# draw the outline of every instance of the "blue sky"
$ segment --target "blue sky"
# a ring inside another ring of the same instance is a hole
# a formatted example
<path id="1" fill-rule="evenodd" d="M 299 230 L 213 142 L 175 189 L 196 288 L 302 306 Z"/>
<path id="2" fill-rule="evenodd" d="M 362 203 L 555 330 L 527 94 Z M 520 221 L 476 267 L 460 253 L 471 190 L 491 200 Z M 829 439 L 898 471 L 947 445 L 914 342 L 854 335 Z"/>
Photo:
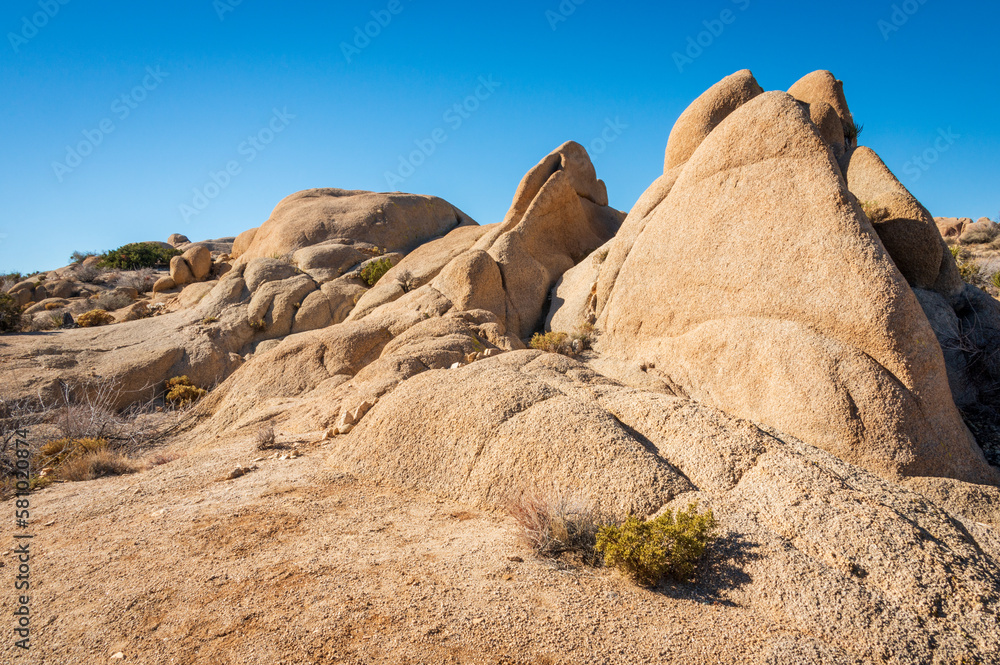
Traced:
<path id="1" fill-rule="evenodd" d="M 861 142 L 872 147 L 936 216 L 996 217 L 1000 206 L 1000 71 L 997 3 L 950 1 L 804 3 L 751 0 L 625 4 L 598 0 L 462 3 L 400 0 L 346 3 L 250 0 L 187 0 L 159 3 L 70 0 L 6 0 L 0 10 L 0 90 L 4 154 L 0 167 L 0 271 L 49 269 L 63 265 L 73 250 L 100 250 L 180 232 L 194 240 L 233 235 L 262 223 L 283 196 L 313 186 L 441 195 L 483 224 L 500 221 L 524 172 L 569 138 L 587 145 L 613 205 L 626 211 L 662 169 L 663 152 L 672 123 L 692 99 L 725 75 L 749 67 L 765 89 L 785 89 L 807 72 L 828 68 L 843 80 L 853 114 L 865 127 Z"/>

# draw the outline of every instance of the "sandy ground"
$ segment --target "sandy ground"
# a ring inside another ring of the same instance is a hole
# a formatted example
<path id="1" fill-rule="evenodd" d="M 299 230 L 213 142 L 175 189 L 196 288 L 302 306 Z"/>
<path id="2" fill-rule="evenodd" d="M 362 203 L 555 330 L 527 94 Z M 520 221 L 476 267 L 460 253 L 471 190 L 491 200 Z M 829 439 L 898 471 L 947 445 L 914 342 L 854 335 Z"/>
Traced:
<path id="1" fill-rule="evenodd" d="M 514 521 L 503 512 L 485 512 L 428 495 L 377 486 L 337 472 L 326 463 L 328 448 L 303 440 L 301 458 L 257 461 L 258 470 L 233 480 L 221 480 L 236 466 L 262 456 L 247 439 L 196 441 L 189 437 L 170 446 L 182 457 L 139 474 L 80 483 L 61 483 L 32 495 L 31 650 L 18 649 L 5 626 L 0 662 L 61 665 L 110 662 L 204 664 L 269 663 L 492 663 L 517 664 L 595 663 L 758 663 L 764 643 L 800 638 L 728 599 L 725 584 L 638 588 L 613 571 L 536 558 L 520 539 Z M 13 530 L 4 527 L 1 616 L 13 627 Z M 0 505 L 4 521 L 13 525 L 13 501 Z M 702 574 L 711 578 L 712 560 Z"/>

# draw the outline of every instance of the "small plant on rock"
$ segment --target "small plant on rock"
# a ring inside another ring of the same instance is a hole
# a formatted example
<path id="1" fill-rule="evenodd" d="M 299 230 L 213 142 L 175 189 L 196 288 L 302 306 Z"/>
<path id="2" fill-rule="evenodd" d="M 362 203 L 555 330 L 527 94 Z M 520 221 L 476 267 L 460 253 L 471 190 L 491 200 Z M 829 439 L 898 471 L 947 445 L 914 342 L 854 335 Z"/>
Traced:
<path id="1" fill-rule="evenodd" d="M 77 319 L 77 325 L 81 327 L 96 327 L 110 324 L 114 322 L 114 317 L 106 311 L 102 309 L 95 309 L 80 315 Z"/>
<path id="2" fill-rule="evenodd" d="M 889 218 L 890 214 L 889 210 L 876 202 L 870 201 L 862 201 L 860 204 L 865 214 L 872 223 L 878 223 Z"/>
<path id="3" fill-rule="evenodd" d="M 70 263 L 82 263 L 86 259 L 92 256 L 96 256 L 96 252 L 87 252 L 73 251 L 70 257 Z"/>
<path id="4" fill-rule="evenodd" d="M 571 357 L 575 357 L 585 350 L 590 348 L 593 341 L 593 325 L 585 324 L 572 333 L 557 331 L 546 333 L 536 333 L 532 338 L 529 344 L 530 348 L 546 352 L 562 354 Z"/>
<path id="5" fill-rule="evenodd" d="M 391 261 L 387 258 L 382 258 L 371 261 L 364 266 L 361 271 L 361 278 L 371 287 L 375 285 L 392 267 Z"/>
<path id="6" fill-rule="evenodd" d="M 166 399 L 168 403 L 178 407 L 183 407 L 188 406 L 207 394 L 207 391 L 194 385 L 186 375 L 169 379 L 166 384 Z"/>
<path id="7" fill-rule="evenodd" d="M 647 521 L 631 515 L 621 526 L 606 526 L 601 528 L 596 537 L 596 549 L 604 555 L 605 563 L 616 568 L 641 585 L 654 586 L 667 576 L 686 582 L 695 571 L 697 562 L 708 547 L 717 524 L 710 510 L 703 514 L 698 514 L 696 504 L 690 504 L 686 511 L 678 511 L 676 515 L 669 510 L 657 518 Z"/>

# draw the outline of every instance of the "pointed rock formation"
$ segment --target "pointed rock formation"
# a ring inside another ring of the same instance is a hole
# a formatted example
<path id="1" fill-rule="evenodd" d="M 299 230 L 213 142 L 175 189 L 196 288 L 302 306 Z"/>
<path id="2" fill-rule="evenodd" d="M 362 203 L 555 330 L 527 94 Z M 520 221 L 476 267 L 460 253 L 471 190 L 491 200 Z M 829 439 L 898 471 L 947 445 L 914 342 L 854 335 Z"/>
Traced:
<path id="1" fill-rule="evenodd" d="M 846 187 L 832 156 L 804 108 L 784 92 L 763 93 L 737 109 L 708 136 L 687 163 L 664 202 L 654 209 L 622 266 L 598 324 L 604 329 L 600 352 L 639 362 L 684 393 L 744 418 L 762 422 L 886 476 L 911 475 L 949 476 L 975 482 L 997 482 L 997 473 L 986 464 L 951 401 L 941 349 L 917 301 Z"/>

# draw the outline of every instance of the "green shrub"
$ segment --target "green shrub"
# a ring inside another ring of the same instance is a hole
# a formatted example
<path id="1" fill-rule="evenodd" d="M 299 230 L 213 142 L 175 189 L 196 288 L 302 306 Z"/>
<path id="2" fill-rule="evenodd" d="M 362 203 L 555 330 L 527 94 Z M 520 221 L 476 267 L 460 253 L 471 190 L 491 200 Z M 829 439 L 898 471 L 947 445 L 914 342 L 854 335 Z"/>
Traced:
<path id="1" fill-rule="evenodd" d="M 616 568 L 641 585 L 654 586 L 667 575 L 681 581 L 687 581 L 695 571 L 696 565 L 710 542 L 716 523 L 711 510 L 703 514 L 698 514 L 696 504 L 690 504 L 687 511 L 678 511 L 675 516 L 670 510 L 655 519 L 646 521 L 632 515 L 620 526 L 606 526 L 601 528 L 596 537 L 596 549 L 604 555 L 605 563 Z"/>
<path id="2" fill-rule="evenodd" d="M 95 309 L 80 315 L 77 319 L 77 325 L 81 327 L 96 327 L 110 324 L 114 322 L 114 317 L 106 311 L 102 309 Z"/>
<path id="3" fill-rule="evenodd" d="M 22 322 L 22 309 L 13 297 L 5 293 L 0 293 L 0 333 L 5 332 L 17 331 L 21 328 Z"/>
<path id="4" fill-rule="evenodd" d="M 207 394 L 206 390 L 195 386 L 186 375 L 169 379 L 166 384 L 166 401 L 176 406 L 183 407 L 191 404 Z"/>
<path id="5" fill-rule="evenodd" d="M 131 243 L 103 254 L 98 264 L 101 267 L 125 270 L 134 270 L 145 268 L 168 265 L 172 257 L 182 254 L 180 250 L 173 248 L 167 249 L 152 243 Z"/>
<path id="6" fill-rule="evenodd" d="M 96 256 L 96 252 L 86 252 L 74 251 L 70 257 L 70 263 L 80 263 L 86 259 L 92 256 Z"/>
<path id="7" fill-rule="evenodd" d="M 361 271 L 361 278 L 371 287 L 375 285 L 392 267 L 391 261 L 387 258 L 382 258 L 370 262 L 363 267 Z"/>

